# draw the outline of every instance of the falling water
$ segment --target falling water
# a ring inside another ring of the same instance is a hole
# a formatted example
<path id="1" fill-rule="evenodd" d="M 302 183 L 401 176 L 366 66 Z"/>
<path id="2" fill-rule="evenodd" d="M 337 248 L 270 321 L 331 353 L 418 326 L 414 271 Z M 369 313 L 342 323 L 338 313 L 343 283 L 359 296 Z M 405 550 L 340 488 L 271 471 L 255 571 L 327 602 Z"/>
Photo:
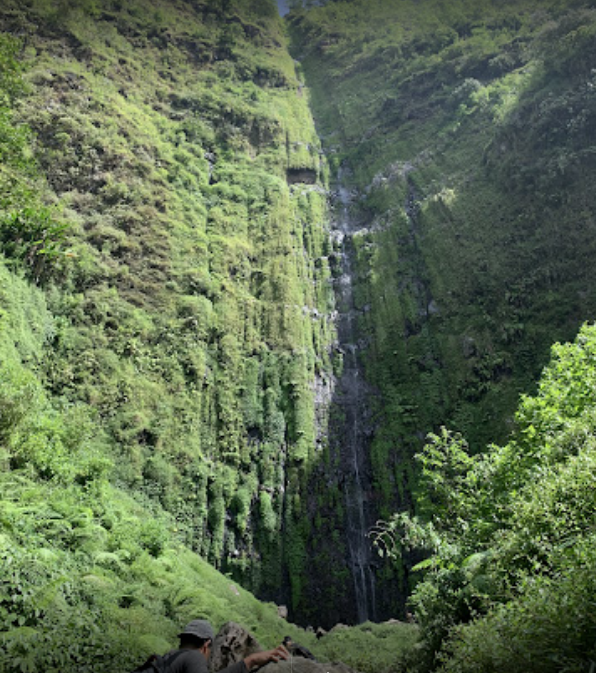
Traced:
<path id="1" fill-rule="evenodd" d="M 353 579 L 358 620 L 360 622 L 375 618 L 375 580 L 372 565 L 372 550 L 368 532 L 372 524 L 368 494 L 371 490 L 368 463 L 369 449 L 372 433 L 368 399 L 370 391 L 364 377 L 359 355 L 362 345 L 358 335 L 358 312 L 354 300 L 355 252 L 352 238 L 358 227 L 351 214 L 352 194 L 345 184 L 346 173 L 341 168 L 338 174 L 336 194 L 336 214 L 333 232 L 341 253 L 341 267 L 336 289 L 338 312 L 337 324 L 339 348 L 343 356 L 343 370 L 337 388 L 339 405 L 345 417 L 339 431 L 341 435 L 334 440 L 339 448 L 346 508 L 346 533 L 350 568 Z"/>

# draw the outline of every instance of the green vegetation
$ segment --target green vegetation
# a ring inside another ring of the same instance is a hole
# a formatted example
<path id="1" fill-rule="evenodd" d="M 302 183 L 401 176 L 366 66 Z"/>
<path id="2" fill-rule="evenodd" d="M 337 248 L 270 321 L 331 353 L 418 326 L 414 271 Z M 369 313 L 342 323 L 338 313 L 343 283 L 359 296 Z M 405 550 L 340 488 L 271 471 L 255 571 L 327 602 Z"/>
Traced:
<path id="1" fill-rule="evenodd" d="M 596 325 L 584 326 L 574 343 L 553 346 L 551 363 L 544 370 L 536 396 L 523 396 L 516 417 L 516 430 L 508 444 L 490 447 L 483 455 L 471 456 L 463 437 L 446 431 L 432 437 L 418 458 L 422 469 L 419 515 L 397 514 L 379 535 L 391 555 L 399 555 L 402 545 L 428 550 L 431 555 L 414 569 L 425 572 L 411 599 L 421 630 L 423 648 L 407 670 L 476 671 L 585 671 L 594 659 L 596 625 L 593 608 L 595 566 L 594 547 L 595 475 L 596 448 L 594 437 L 596 414 Z"/>
<path id="2" fill-rule="evenodd" d="M 324 660 L 348 662 L 355 670 L 365 673 L 400 673 L 407 670 L 406 655 L 411 652 L 417 643 L 418 633 L 418 627 L 401 622 L 377 624 L 367 622 L 355 627 L 340 627 L 326 635 L 316 645 L 317 656 Z"/>
<path id="3" fill-rule="evenodd" d="M 412 460 L 427 434 L 445 426 L 466 436 L 473 454 L 509 437 L 520 392 L 531 393 L 553 342 L 573 339 L 582 322 L 596 315 L 594 265 L 594 148 L 595 100 L 591 67 L 596 16 L 590 2 L 426 2 L 345 0 L 290 12 L 289 21 L 294 48 L 312 93 L 314 115 L 334 173 L 341 164 L 357 195 L 353 216 L 363 224 L 354 241 L 358 256 L 357 298 L 362 339 L 371 344 L 366 355 L 367 379 L 380 392 L 375 413 L 378 423 L 370 452 L 376 492 L 380 494 L 379 516 L 410 507 L 419 469 Z"/>
<path id="4" fill-rule="evenodd" d="M 570 341 L 596 312 L 594 171 L 596 11 L 588 1 L 344 0 L 293 10 L 288 21 L 298 65 L 290 57 L 282 23 L 269 0 L 3 0 L 0 19 L 0 669 L 9 673 L 49 670 L 129 670 L 151 652 L 169 648 L 181 624 L 194 617 L 242 622 L 268 647 L 289 632 L 324 659 L 341 659 L 364 673 L 409 671 L 585 671 L 595 659 L 593 494 L 596 327 L 583 327 L 575 343 L 556 347 L 538 385 L 553 342 Z M 389 562 L 378 570 L 379 612 L 402 617 L 407 592 L 418 624 L 388 623 L 334 631 L 321 641 L 278 618 L 274 605 L 255 600 L 288 600 L 291 616 L 304 624 L 348 612 L 352 580 L 347 569 L 341 468 L 326 439 L 343 412 L 326 408 L 343 361 L 335 349 L 333 278 L 337 250 L 328 236 L 326 189 L 342 166 L 355 196 L 356 299 L 368 381 L 377 393 L 371 457 L 374 502 L 384 523 L 377 532 Z M 326 156 L 314 129 L 312 105 Z"/>
<path id="5" fill-rule="evenodd" d="M 96 670 L 98 661 L 116 671 L 130 670 L 154 650 L 162 651 L 172 646 L 181 623 L 201 614 L 218 626 L 232 618 L 250 628 L 265 645 L 277 643 L 289 630 L 300 640 L 308 636 L 277 617 L 276 607 L 263 604 L 179 543 L 179 524 L 148 498 L 135 495 L 110 483 L 117 468 L 109 455 L 109 435 L 98 430 L 97 413 L 89 404 L 50 399 L 35 374 L 40 365 L 38 356 L 52 339 L 57 323 L 48 310 L 42 291 L 12 274 L 0 260 L 0 296 L 3 308 L 0 318 L 0 458 L 2 464 L 0 514 L 0 619 L 2 624 L 0 669 L 9 673 L 42 670 Z"/>
<path id="6" fill-rule="evenodd" d="M 324 175 L 306 93 L 297 79 L 278 17 L 271 2 L 157 2 L 6 0 L 0 10 L 0 449 L 4 475 L 0 499 L 3 582 L 0 595 L 3 671 L 92 669 L 98 660 L 116 670 L 126 670 L 153 649 L 164 649 L 183 621 L 199 613 L 216 623 L 235 618 L 273 645 L 289 627 L 241 589 L 236 599 L 236 581 L 272 599 L 293 594 L 297 609 L 308 568 L 304 557 L 306 505 L 300 499 L 317 458 L 313 383 L 332 369 L 326 352 L 335 332 L 330 317 L 333 301 L 326 258 Z M 230 576 L 219 576 L 196 553 Z"/>
<path id="7" fill-rule="evenodd" d="M 314 650 L 321 661 L 340 659 L 357 665 L 362 672 L 395 671 L 396 659 L 416 636 L 416 630 L 406 625 L 367 625 L 327 635 L 323 641 L 278 617 L 276 605 L 261 603 L 234 581 L 220 573 L 180 542 L 181 525 L 147 496 L 113 484 L 118 469 L 111 457 L 110 436 L 98 430 L 97 411 L 89 404 L 49 398 L 38 379 L 39 355 L 52 340 L 57 326 L 41 290 L 8 270 L 0 259 L 0 297 L 3 308 L 0 318 L 0 493 L 0 566 L 2 578 L 0 585 L 0 670 L 10 673 L 25 673 L 42 669 L 66 671 L 96 670 L 99 663 L 116 671 L 130 670 L 154 651 L 163 652 L 175 644 L 180 625 L 197 616 L 209 619 L 216 627 L 231 619 L 250 629 L 264 646 L 274 646 L 287 634 Z M 250 502 L 248 491 L 238 491 L 234 504 L 237 513 L 247 515 Z M 271 499 L 265 492 L 260 501 L 261 516 L 271 519 Z M 375 643 L 375 657 L 365 654 L 370 643 Z"/>
<path id="8" fill-rule="evenodd" d="M 34 281 L 38 283 L 45 279 L 60 262 L 65 253 L 63 246 L 67 224 L 57 221 L 54 211 L 41 202 L 36 192 L 36 169 L 30 146 L 31 135 L 27 126 L 15 124 L 13 108 L 17 100 L 26 90 L 18 57 L 21 46 L 19 41 L 8 35 L 0 35 L 0 159 L 2 163 L 0 170 L 0 247 L 14 263 L 23 268 Z"/>

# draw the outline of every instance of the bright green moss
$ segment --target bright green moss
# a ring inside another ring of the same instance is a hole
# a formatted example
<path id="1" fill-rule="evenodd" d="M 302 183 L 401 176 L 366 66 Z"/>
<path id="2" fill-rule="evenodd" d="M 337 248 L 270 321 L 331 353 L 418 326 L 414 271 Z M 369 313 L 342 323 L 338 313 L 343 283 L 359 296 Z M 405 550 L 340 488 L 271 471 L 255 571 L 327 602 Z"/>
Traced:
<path id="1" fill-rule="evenodd" d="M 314 375 L 330 367 L 327 350 L 335 335 L 328 316 L 334 302 L 327 280 L 325 198 L 320 183 L 303 198 L 301 185 L 289 186 L 287 169 L 321 175 L 319 146 L 304 91 L 299 83 L 272 3 L 207 1 L 192 4 L 88 2 L 70 6 L 40 0 L 23 7 L 11 1 L 0 12 L 11 14 L 28 37 L 24 61 L 31 90 L 22 107 L 22 119 L 36 133 L 37 170 L 31 160 L 26 129 L 11 144 L 3 137 L 1 151 L 23 156 L 8 168 L 25 186 L 7 182 L 3 198 L 30 200 L 35 179 L 47 178 L 41 199 L 62 205 L 69 255 L 38 307 L 23 299 L 25 285 L 3 284 L 2 320 L 23 357 L 41 366 L 34 376 L 67 406 L 84 408 L 102 444 L 101 456 L 82 459 L 81 468 L 66 466 L 66 454 L 75 452 L 78 439 L 63 434 L 59 415 L 49 417 L 15 448 L 14 461 L 36 467 L 46 479 L 86 479 L 109 472 L 119 487 L 174 518 L 180 540 L 252 587 L 280 595 L 287 560 L 282 542 L 270 539 L 281 525 L 287 473 L 314 460 Z M 148 528 L 140 534 L 147 553 L 160 557 L 165 544 L 159 529 Z M 292 476 L 297 508 L 308 481 L 306 469 Z M 107 566 L 122 563 L 114 542 L 103 558 Z M 291 554 L 296 577 L 304 577 L 304 557 Z M 306 529 L 295 533 L 296 545 L 305 547 Z M 137 558 L 139 552 L 127 544 L 125 552 Z M 16 301 L 27 310 L 13 310 Z"/>

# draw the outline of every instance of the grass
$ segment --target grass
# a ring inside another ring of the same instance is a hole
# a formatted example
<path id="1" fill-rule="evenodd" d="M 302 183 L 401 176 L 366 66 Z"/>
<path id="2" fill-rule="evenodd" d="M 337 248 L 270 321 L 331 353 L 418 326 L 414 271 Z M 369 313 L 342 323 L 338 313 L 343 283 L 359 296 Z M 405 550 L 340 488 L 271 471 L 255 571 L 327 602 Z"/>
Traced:
<path id="1" fill-rule="evenodd" d="M 321 638 L 318 643 L 315 650 L 318 656 L 330 661 L 341 661 L 347 663 L 352 668 L 363 673 L 399 673 L 406 670 L 403 657 L 415 647 L 418 635 L 418 628 L 414 625 L 408 624 L 403 622 L 375 624 L 367 622 L 356 627 L 340 627 Z"/>

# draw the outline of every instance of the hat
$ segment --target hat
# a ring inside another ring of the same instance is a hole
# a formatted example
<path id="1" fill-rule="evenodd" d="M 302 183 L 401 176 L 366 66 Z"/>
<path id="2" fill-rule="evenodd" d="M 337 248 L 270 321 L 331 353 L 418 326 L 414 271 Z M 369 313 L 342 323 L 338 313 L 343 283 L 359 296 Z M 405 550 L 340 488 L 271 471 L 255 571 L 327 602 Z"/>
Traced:
<path id="1" fill-rule="evenodd" d="M 190 635 L 203 640 L 214 640 L 214 633 L 212 628 L 208 621 L 199 619 L 189 622 L 184 629 L 179 635 L 179 637 L 186 635 Z"/>

